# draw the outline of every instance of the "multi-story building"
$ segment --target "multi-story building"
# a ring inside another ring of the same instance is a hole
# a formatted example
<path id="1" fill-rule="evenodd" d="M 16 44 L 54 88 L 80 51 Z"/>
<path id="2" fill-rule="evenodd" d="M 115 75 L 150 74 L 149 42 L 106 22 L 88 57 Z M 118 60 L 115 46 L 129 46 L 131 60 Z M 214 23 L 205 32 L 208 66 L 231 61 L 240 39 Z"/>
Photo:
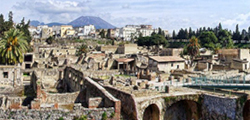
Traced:
<path id="1" fill-rule="evenodd" d="M 91 36 L 95 35 L 96 30 L 94 25 L 85 25 L 87 26 L 79 27 L 78 30 L 78 36 Z"/>
<path id="2" fill-rule="evenodd" d="M 72 25 L 62 25 L 61 28 L 61 38 L 65 38 L 68 36 L 66 35 L 71 35 L 73 29 Z M 69 33 L 68 34 L 68 32 L 69 32 Z"/>

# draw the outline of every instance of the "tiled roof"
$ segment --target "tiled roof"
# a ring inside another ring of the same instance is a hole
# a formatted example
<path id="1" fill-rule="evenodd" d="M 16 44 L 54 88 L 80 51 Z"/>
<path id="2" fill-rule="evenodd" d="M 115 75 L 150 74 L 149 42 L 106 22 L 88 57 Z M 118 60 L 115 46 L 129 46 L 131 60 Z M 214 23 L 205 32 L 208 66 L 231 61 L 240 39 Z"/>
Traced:
<path id="1" fill-rule="evenodd" d="M 150 56 L 148 57 L 158 62 L 169 62 L 182 61 L 186 61 L 182 58 L 177 56 Z"/>

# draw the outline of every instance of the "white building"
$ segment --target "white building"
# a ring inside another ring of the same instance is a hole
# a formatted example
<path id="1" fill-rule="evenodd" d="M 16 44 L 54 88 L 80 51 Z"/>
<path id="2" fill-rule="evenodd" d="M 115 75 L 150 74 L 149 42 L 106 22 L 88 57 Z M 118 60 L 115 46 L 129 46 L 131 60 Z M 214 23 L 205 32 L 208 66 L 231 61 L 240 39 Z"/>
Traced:
<path id="1" fill-rule="evenodd" d="M 85 25 L 87 26 L 80 27 L 78 30 L 78 36 L 91 36 L 95 34 L 96 30 L 94 25 Z"/>

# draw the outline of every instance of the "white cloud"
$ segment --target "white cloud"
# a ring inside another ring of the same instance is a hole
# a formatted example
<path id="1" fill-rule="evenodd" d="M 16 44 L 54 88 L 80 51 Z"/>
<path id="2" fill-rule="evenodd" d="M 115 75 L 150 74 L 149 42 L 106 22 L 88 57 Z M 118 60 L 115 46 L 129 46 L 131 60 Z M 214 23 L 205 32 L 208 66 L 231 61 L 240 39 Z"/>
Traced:
<path id="1" fill-rule="evenodd" d="M 0 11 L 5 14 L 12 10 L 14 14 L 14 18 L 18 21 L 23 17 L 27 19 L 36 20 L 47 23 L 50 22 L 58 22 L 67 23 L 83 15 L 99 16 L 108 22 L 118 27 L 121 27 L 127 24 L 151 24 L 155 27 L 159 27 L 167 29 L 171 32 L 173 29 L 178 30 L 181 28 L 186 28 L 191 27 L 194 29 L 205 26 L 206 27 L 215 27 L 220 21 L 224 28 L 235 29 L 235 25 L 239 24 L 241 28 L 245 28 L 249 26 L 248 23 L 250 23 L 250 13 L 246 13 L 246 11 L 249 11 L 249 7 L 250 1 L 240 0 L 232 0 L 228 1 L 220 0 L 198 0 L 131 0 L 64 0 L 27 0 L 23 1 L 17 0 L 0 0 L 1 7 Z"/>

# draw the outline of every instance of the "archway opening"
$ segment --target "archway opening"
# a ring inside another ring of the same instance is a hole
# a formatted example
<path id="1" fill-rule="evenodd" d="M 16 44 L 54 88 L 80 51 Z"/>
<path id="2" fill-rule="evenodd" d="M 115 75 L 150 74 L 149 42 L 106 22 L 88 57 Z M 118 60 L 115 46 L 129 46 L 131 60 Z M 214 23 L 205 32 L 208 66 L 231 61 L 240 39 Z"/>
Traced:
<path id="1" fill-rule="evenodd" d="M 243 119 L 246 120 L 250 120 L 250 100 L 246 101 L 246 102 L 243 109 Z"/>
<path id="2" fill-rule="evenodd" d="M 200 106 L 197 102 L 189 100 L 182 100 L 180 101 L 179 101 L 173 104 L 168 108 L 167 109 L 164 115 L 164 120 L 199 120 L 201 117 L 201 104 Z"/>
<path id="3" fill-rule="evenodd" d="M 145 109 L 145 110 L 143 114 L 143 120 L 159 120 L 160 111 L 158 107 L 156 106 L 158 105 L 153 104 L 149 106 Z"/>

